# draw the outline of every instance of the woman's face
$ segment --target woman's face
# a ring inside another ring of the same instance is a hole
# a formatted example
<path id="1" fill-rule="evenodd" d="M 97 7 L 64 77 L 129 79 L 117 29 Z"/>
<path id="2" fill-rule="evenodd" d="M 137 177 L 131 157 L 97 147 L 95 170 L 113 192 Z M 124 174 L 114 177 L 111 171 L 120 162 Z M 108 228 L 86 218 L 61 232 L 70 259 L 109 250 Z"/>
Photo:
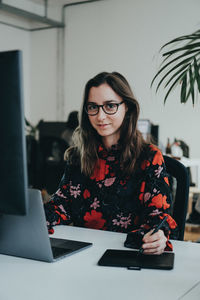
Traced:
<path id="1" fill-rule="evenodd" d="M 102 138 L 102 141 L 107 148 L 111 147 L 112 145 L 117 143 L 120 137 L 120 128 L 123 122 L 127 109 L 128 109 L 125 103 L 120 104 L 116 113 L 111 115 L 107 114 L 103 111 L 102 107 L 99 108 L 99 112 L 93 116 L 89 115 L 89 120 L 92 126 Z M 106 82 L 97 87 L 92 87 L 89 92 L 88 103 L 100 105 L 109 104 L 117 104 L 121 103 L 123 100 Z"/>

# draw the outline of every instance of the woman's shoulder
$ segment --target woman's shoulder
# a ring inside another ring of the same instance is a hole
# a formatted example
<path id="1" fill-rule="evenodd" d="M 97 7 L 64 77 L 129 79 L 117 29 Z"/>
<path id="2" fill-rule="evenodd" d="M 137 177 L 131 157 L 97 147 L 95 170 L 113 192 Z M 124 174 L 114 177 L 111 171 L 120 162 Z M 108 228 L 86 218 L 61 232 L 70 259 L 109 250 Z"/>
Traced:
<path id="1" fill-rule="evenodd" d="M 148 144 L 148 152 L 153 155 L 155 156 L 156 155 L 161 155 L 162 157 L 162 152 L 161 151 L 156 145 L 152 144 Z"/>
<path id="2" fill-rule="evenodd" d="M 144 148 L 140 156 L 140 158 L 141 164 L 142 164 L 146 163 L 154 165 L 162 165 L 164 163 L 164 159 L 161 151 L 158 147 L 152 144 L 147 144 Z"/>

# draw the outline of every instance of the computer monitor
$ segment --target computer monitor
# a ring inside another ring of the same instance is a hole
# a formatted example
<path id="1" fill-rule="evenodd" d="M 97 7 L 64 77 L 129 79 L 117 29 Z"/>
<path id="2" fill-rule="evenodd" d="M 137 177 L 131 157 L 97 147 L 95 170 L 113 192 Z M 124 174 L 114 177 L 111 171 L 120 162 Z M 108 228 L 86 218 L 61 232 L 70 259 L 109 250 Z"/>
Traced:
<path id="1" fill-rule="evenodd" d="M 27 192 L 28 183 L 27 182 L 27 172 L 25 138 L 24 131 L 25 127 L 23 101 L 22 74 L 22 51 L 14 51 L 0 52 L 0 127 L 1 131 L 0 136 L 0 214 L 4 214 L 25 215 L 27 212 L 28 199 Z"/>

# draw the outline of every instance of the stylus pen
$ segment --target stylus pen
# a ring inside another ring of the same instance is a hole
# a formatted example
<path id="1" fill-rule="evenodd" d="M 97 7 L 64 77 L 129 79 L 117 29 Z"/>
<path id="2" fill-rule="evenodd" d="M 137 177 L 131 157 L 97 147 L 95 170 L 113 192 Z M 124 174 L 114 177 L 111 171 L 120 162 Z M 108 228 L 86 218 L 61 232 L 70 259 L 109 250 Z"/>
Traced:
<path id="1" fill-rule="evenodd" d="M 158 231 L 163 225 L 165 222 L 167 218 L 167 216 L 165 216 L 160 223 L 156 226 L 151 234 L 152 235 Z M 142 254 L 144 250 L 143 247 L 140 247 L 139 252 L 139 254 Z"/>

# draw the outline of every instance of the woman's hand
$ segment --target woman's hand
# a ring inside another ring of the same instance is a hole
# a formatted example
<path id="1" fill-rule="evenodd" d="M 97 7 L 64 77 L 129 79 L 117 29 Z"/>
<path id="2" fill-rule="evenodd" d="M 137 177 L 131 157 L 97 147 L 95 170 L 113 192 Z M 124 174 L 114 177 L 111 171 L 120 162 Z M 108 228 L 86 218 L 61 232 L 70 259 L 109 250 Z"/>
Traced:
<path id="1" fill-rule="evenodd" d="M 153 230 L 150 231 L 144 235 L 143 239 L 143 243 L 142 247 L 144 250 L 143 254 L 154 254 L 158 255 L 163 253 L 166 246 L 167 239 L 162 230 L 160 230 L 157 232 L 153 234 L 152 233 Z"/>

